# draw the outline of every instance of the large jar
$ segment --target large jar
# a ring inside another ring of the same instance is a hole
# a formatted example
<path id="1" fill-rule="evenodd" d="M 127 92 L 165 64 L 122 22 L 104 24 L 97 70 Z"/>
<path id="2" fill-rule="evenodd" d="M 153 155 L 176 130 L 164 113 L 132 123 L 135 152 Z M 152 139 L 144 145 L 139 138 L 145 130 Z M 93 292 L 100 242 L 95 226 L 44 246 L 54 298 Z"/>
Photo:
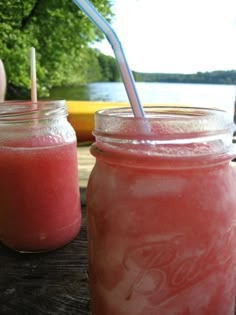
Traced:
<path id="1" fill-rule="evenodd" d="M 51 250 L 63 246 L 72 240 L 78 233 L 81 223 L 81 217 L 78 178 L 76 141 L 75 132 L 67 120 L 67 113 L 64 101 L 52 101 L 32 103 L 16 101 L 0 103 L 0 240 L 7 246 L 15 250 L 23 252 L 38 252 Z"/>
<path id="2" fill-rule="evenodd" d="M 177 108 L 160 107 L 146 109 L 147 119 L 133 118 L 130 109 L 114 109 L 97 112 L 95 118 L 95 132 L 96 141 L 90 151 L 96 158 L 96 163 L 89 180 L 87 194 L 87 207 L 89 250 L 89 275 L 92 315 L 233 315 L 235 303 L 236 227 L 236 175 L 230 163 L 231 158 L 235 155 L 235 148 L 232 144 L 232 136 L 234 128 L 231 117 L 225 111 L 196 108 Z"/>

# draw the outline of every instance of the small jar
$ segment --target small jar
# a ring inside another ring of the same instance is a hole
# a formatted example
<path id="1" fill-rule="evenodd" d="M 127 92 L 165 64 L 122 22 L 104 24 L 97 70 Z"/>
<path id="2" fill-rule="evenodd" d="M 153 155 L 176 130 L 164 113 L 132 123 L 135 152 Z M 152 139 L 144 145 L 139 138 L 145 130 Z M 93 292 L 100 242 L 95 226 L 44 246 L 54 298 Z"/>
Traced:
<path id="1" fill-rule="evenodd" d="M 87 190 L 87 208 L 89 251 L 89 274 L 92 315 L 175 315 L 179 314 L 204 315 L 234 315 L 235 299 L 236 231 L 236 175 L 230 163 L 231 158 L 235 156 L 235 147 L 232 143 L 233 125 L 232 118 L 224 111 L 210 109 L 170 107 L 153 107 L 145 109 L 147 119 L 133 118 L 130 109 L 118 109 L 104 110 L 96 113 L 94 134 L 97 140 L 90 150 L 96 158 L 96 163 L 90 177 Z"/>
<path id="2" fill-rule="evenodd" d="M 76 140 L 75 132 L 67 120 L 65 101 L 42 101 L 32 104 L 31 102 L 16 101 L 0 103 L 0 240 L 7 246 L 17 251 L 24 252 L 39 252 L 52 250 L 63 246 L 75 238 L 80 228 L 81 222 L 81 215 L 78 176 Z"/>

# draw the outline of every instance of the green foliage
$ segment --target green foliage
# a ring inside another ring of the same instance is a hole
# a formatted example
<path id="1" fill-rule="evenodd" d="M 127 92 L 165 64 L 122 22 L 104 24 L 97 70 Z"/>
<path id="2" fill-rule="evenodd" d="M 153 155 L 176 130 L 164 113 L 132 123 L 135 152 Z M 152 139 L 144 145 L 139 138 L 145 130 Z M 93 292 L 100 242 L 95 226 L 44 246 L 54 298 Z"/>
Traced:
<path id="1" fill-rule="evenodd" d="M 3 61 L 6 69 L 9 87 L 22 88 L 29 92 L 30 85 L 29 68 L 29 50 L 32 45 L 36 48 L 37 68 L 38 90 L 40 96 L 46 95 L 51 87 L 68 84 L 85 82 L 91 79 L 92 66 L 96 67 L 95 75 L 98 71 L 99 63 L 96 59 L 96 55 L 88 48 L 91 43 L 101 39 L 103 35 L 101 33 L 76 6 L 71 0 L 2 0 L 0 3 L 0 57 Z M 93 3 L 96 7 L 108 20 L 112 18 L 110 0 L 92 0 Z"/>
<path id="2" fill-rule="evenodd" d="M 190 83 L 194 83 L 217 84 L 227 84 L 236 85 L 236 70 L 232 70 L 228 71 L 222 71 L 202 72 L 198 72 L 195 74 L 185 74 L 163 73 L 144 73 L 134 72 L 134 76 L 136 80 L 136 81 L 153 82 L 157 82 Z"/>
<path id="3" fill-rule="evenodd" d="M 30 72 L 29 51 L 31 46 L 36 47 L 37 69 L 37 84 L 39 97 L 46 97 L 53 86 L 63 86 L 99 81 L 117 81 L 121 79 L 115 58 L 103 55 L 97 50 L 90 48 L 91 44 L 102 39 L 103 35 L 76 6 L 71 0 L 0 0 L 0 57 L 3 61 L 6 69 L 8 84 L 8 98 L 30 98 Z M 236 70 L 230 71 L 199 72 L 195 74 L 188 74 L 140 73 L 134 72 L 136 81 L 157 82 L 179 82 L 202 83 L 236 84 Z M 112 20 L 111 5 L 111 0 L 92 0 L 93 4 L 108 20 Z"/>
<path id="4" fill-rule="evenodd" d="M 114 82 L 118 81 L 120 77 L 120 73 L 119 72 L 118 67 L 114 58 L 100 54 L 98 54 L 98 60 L 102 73 L 101 72 L 103 80 L 103 81 Z"/>

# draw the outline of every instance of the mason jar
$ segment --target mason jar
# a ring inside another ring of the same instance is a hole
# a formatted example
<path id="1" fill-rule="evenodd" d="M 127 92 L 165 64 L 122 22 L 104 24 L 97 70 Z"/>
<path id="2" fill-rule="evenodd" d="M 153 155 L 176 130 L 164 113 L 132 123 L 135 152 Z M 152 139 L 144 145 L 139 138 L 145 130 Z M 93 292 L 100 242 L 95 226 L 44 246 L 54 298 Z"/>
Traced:
<path id="1" fill-rule="evenodd" d="M 39 252 L 52 250 L 63 246 L 71 241 L 78 233 L 81 223 L 81 215 L 78 176 L 76 140 L 75 132 L 67 120 L 67 113 L 65 101 L 40 101 L 35 103 L 20 101 L 0 103 L 0 241 L 7 246 L 17 251 L 24 252 Z"/>
<path id="2" fill-rule="evenodd" d="M 232 119 L 227 112 L 221 110 L 184 107 L 147 107 L 146 118 L 134 118 L 130 109 L 117 109 L 103 110 L 96 113 L 94 134 L 97 141 L 91 146 L 91 152 L 97 159 L 90 176 L 87 191 L 87 210 L 89 253 L 89 275 L 92 315 L 175 315 L 179 314 L 204 315 L 234 315 L 235 300 L 236 230 L 236 177 L 230 161 L 236 155 L 235 147 L 232 143 L 232 136 L 234 129 Z"/>

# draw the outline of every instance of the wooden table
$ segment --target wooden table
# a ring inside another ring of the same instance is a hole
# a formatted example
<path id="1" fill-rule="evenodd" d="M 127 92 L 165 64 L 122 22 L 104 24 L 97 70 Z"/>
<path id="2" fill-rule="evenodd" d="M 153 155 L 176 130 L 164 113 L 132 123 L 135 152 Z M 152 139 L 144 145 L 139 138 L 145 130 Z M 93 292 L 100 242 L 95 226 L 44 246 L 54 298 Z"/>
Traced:
<path id="1" fill-rule="evenodd" d="M 39 315 L 43 314 L 58 315 L 89 315 L 89 298 L 87 280 L 87 243 L 85 219 L 84 218 L 82 228 L 77 238 L 68 245 L 63 248 L 51 252 L 40 254 L 18 254 L 0 245 L 0 271 L 1 275 L 0 282 L 0 315 Z M 83 209 L 83 217 L 85 218 L 84 207 Z"/>
<path id="2" fill-rule="evenodd" d="M 48 253 L 38 254 L 22 254 L 16 253 L 0 245 L 0 315 L 42 315 L 46 314 L 55 315 L 89 315 L 89 299 L 87 275 L 87 244 L 86 229 L 85 206 L 85 192 L 88 176 L 94 164 L 94 158 L 88 154 L 88 147 L 82 147 L 78 149 L 79 168 L 81 183 L 81 195 L 83 219 L 82 228 L 77 238 L 65 247 Z"/>

